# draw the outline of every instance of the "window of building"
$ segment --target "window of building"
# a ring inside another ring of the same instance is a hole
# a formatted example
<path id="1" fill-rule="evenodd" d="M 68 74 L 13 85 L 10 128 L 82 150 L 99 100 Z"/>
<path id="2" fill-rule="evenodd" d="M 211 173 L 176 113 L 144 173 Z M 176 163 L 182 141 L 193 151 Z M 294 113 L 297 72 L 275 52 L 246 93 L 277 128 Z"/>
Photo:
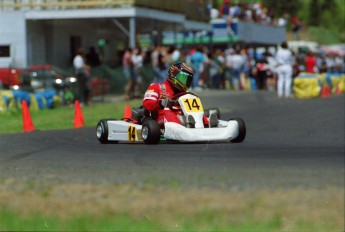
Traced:
<path id="1" fill-rule="evenodd" d="M 11 56 L 10 51 L 10 45 L 0 45 L 0 57 L 9 57 Z"/>

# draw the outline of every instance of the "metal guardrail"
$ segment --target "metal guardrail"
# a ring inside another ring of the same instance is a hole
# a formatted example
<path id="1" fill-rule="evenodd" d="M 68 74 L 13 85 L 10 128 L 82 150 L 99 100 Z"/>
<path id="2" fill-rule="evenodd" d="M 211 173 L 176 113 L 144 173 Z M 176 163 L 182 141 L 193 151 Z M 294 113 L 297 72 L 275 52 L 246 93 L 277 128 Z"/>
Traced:
<path id="1" fill-rule="evenodd" d="M 185 15 L 187 19 L 199 21 L 208 22 L 210 18 L 206 11 L 206 1 L 190 0 L 0 0 L 0 10 L 22 10 L 33 9 L 38 10 L 81 9 L 112 8 L 134 6 L 142 7 L 166 11 L 171 12 L 180 13 Z"/>

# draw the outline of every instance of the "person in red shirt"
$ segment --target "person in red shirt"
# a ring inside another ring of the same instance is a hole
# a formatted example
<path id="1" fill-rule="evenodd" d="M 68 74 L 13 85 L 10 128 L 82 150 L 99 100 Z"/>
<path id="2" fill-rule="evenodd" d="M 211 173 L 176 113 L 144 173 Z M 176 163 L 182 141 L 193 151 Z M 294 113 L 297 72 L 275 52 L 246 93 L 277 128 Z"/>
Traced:
<path id="1" fill-rule="evenodd" d="M 181 111 L 173 111 L 169 108 L 174 105 L 172 100 L 176 94 L 180 94 L 188 91 L 191 86 L 193 79 L 193 70 L 188 66 L 184 63 L 177 63 L 170 66 L 168 73 L 167 78 L 163 83 L 154 83 L 149 86 L 145 93 L 143 101 L 143 106 L 146 110 L 157 113 L 157 122 L 164 128 L 164 122 L 172 122 L 176 123 L 181 124 L 178 115 Z M 189 124 L 189 127 L 193 127 L 193 122 L 195 126 L 195 122 L 193 118 L 187 119 L 187 124 Z M 205 125 L 208 124 L 208 119 L 204 116 L 203 120 Z"/>
<path id="2" fill-rule="evenodd" d="M 305 62 L 306 72 L 311 73 L 315 73 L 317 65 L 317 61 L 314 55 L 311 51 L 308 51 L 307 55 L 305 59 Z"/>
<path id="3" fill-rule="evenodd" d="M 224 0 L 223 3 L 220 8 L 219 12 L 220 16 L 224 18 L 225 19 L 227 19 L 229 17 L 230 13 L 230 0 Z"/>

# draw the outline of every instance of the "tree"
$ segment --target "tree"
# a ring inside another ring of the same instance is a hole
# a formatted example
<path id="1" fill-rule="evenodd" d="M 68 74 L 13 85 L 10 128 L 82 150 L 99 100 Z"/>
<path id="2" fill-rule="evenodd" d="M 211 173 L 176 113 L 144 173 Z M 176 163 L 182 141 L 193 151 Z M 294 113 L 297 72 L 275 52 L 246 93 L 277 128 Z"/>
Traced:
<path id="1" fill-rule="evenodd" d="M 337 6 L 337 2 L 336 4 L 335 0 L 323 0 L 325 1 L 321 4 L 321 8 L 326 11 L 331 11 L 332 13 L 336 10 Z"/>
<path id="2" fill-rule="evenodd" d="M 319 0 L 311 0 L 310 3 L 309 8 L 309 12 L 310 12 L 308 20 L 308 24 L 312 26 L 316 26 L 320 24 L 320 9 Z"/>
<path id="3" fill-rule="evenodd" d="M 263 0 L 264 5 L 267 7 L 274 9 L 275 14 L 277 15 L 281 15 L 288 14 L 291 16 L 295 16 L 300 8 L 302 4 L 301 5 L 301 0 L 293 0 L 295 1 L 287 0 L 278 0 L 280 1 L 274 0 Z"/>

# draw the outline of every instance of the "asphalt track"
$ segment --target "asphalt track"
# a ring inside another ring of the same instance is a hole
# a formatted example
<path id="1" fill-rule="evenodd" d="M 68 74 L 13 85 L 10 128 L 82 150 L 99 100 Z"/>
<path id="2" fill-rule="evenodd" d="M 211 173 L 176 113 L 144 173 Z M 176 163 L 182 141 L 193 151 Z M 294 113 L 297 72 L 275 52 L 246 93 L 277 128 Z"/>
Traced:
<path id="1" fill-rule="evenodd" d="M 239 144 L 224 143 L 192 144 L 162 143 L 158 145 L 132 144 L 100 144 L 95 135 L 95 128 L 87 128 L 53 131 L 39 131 L 27 133 L 0 135 L 0 178 L 14 178 L 19 180 L 55 183 L 86 183 L 133 184 L 139 186 L 149 184 L 163 186 L 226 188 L 233 190 L 254 190 L 266 188 L 305 188 L 318 189 L 330 187 L 344 188 L 344 96 L 303 100 L 294 98 L 280 99 L 272 92 L 249 92 L 205 91 L 200 94 L 204 107 L 218 107 L 221 111 L 221 118 L 241 117 L 245 120 L 247 128 L 247 136 L 244 142 Z"/>

